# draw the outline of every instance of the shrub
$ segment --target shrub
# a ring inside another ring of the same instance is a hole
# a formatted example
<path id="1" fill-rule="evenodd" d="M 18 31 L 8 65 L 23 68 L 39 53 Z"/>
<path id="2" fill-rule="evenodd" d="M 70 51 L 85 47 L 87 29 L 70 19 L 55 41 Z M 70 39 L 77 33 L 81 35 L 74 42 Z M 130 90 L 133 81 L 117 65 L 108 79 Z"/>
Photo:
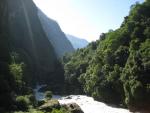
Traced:
<path id="1" fill-rule="evenodd" d="M 27 97 L 29 100 L 31 105 L 36 106 L 37 104 L 37 102 L 35 96 L 32 94 L 28 95 Z"/>
<path id="2" fill-rule="evenodd" d="M 19 110 L 26 111 L 28 110 L 29 101 L 27 97 L 23 96 L 18 96 L 16 99 L 16 103 Z"/>
<path id="3" fill-rule="evenodd" d="M 51 113 L 72 113 L 64 108 L 62 108 L 60 109 L 53 109 Z"/>

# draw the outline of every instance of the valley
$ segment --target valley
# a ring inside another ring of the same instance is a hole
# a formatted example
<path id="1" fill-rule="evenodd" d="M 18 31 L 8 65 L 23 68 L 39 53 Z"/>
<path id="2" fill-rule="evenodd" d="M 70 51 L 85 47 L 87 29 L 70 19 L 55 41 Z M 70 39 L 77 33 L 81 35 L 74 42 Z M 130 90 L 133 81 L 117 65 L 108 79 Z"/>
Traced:
<path id="1" fill-rule="evenodd" d="M 150 113 L 150 33 L 150 1 L 146 0 L 141 3 L 137 2 L 131 6 L 129 14 L 125 17 L 120 27 L 114 30 L 108 30 L 108 32 L 102 33 L 96 41 L 88 42 L 84 39 L 79 38 L 64 32 L 58 22 L 50 18 L 40 10 L 32 0 L 0 0 L 0 113 L 84 113 L 130 113 L 134 112 L 141 113 Z M 80 31 L 82 28 L 82 24 L 81 26 Z"/>

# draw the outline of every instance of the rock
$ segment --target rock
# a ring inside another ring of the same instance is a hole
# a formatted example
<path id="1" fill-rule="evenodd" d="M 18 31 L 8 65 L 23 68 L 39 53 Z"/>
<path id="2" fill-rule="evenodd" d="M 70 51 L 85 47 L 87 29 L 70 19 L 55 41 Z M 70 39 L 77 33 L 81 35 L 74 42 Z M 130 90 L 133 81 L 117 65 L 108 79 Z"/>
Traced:
<path id="1" fill-rule="evenodd" d="M 61 105 L 70 112 L 73 113 L 85 113 L 81 110 L 80 106 L 75 103 L 71 103 L 67 104 Z"/>
<path id="2" fill-rule="evenodd" d="M 72 97 L 71 96 L 67 96 L 67 97 L 64 98 L 66 99 L 72 99 Z"/>
<path id="3" fill-rule="evenodd" d="M 38 106 L 42 106 L 45 102 L 44 100 L 40 100 L 37 102 Z"/>
<path id="4" fill-rule="evenodd" d="M 150 113 L 150 107 L 145 105 L 145 106 L 140 107 L 142 106 L 134 107 L 136 106 L 130 106 L 128 107 L 131 112 L 136 113 Z"/>
<path id="5" fill-rule="evenodd" d="M 52 111 L 53 108 L 59 109 L 61 107 L 59 101 L 54 99 L 50 99 L 52 100 L 48 100 L 46 103 L 39 107 L 40 110 L 43 110 L 48 112 Z"/>

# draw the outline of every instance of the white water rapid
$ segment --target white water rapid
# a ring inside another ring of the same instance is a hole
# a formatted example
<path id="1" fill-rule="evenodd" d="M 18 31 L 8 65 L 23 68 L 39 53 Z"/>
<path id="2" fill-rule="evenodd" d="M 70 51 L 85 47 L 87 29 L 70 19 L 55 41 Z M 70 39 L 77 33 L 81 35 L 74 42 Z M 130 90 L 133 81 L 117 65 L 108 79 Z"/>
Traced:
<path id="1" fill-rule="evenodd" d="M 130 110 L 123 109 L 121 108 L 117 108 L 109 106 L 101 102 L 96 101 L 91 97 L 86 96 L 82 95 L 72 95 L 64 97 L 59 96 L 57 95 L 53 95 L 53 98 L 58 99 L 59 103 L 62 104 L 75 103 L 79 105 L 83 111 L 85 113 L 132 113 L 128 111 Z M 44 98 L 44 93 L 40 92 L 39 91 L 40 88 L 45 87 L 45 85 L 40 85 L 42 86 L 37 86 L 35 90 L 34 88 L 35 95 L 37 100 L 43 100 Z"/>
<path id="2" fill-rule="evenodd" d="M 60 104 L 75 103 L 79 105 L 83 111 L 85 113 L 130 113 L 129 110 L 124 109 L 120 108 L 117 108 L 109 106 L 101 102 L 96 101 L 91 97 L 80 95 L 69 95 L 71 96 L 63 97 L 60 99 L 59 100 Z"/>
<path id="3" fill-rule="evenodd" d="M 45 97 L 43 92 L 39 92 L 39 91 L 41 88 L 47 86 L 45 85 L 37 85 L 35 89 L 34 90 L 36 100 L 44 100 Z"/>

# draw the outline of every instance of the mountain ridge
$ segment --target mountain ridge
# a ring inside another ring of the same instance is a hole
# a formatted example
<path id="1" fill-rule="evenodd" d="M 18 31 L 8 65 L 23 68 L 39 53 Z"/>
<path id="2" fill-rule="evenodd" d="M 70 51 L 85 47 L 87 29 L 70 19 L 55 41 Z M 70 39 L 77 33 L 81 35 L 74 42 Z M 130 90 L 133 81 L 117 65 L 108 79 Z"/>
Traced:
<path id="1" fill-rule="evenodd" d="M 68 39 L 72 44 L 75 49 L 78 49 L 83 48 L 87 46 L 89 42 L 86 40 L 72 35 L 68 34 L 66 34 L 66 35 Z"/>
<path id="2" fill-rule="evenodd" d="M 61 29 L 58 23 L 54 20 L 45 15 L 39 8 L 38 11 L 38 15 L 41 22 L 43 28 L 50 42 L 53 46 L 56 53 L 59 59 L 60 58 L 64 55 L 66 54 L 64 53 L 69 53 L 74 51 L 74 49 L 72 45 L 69 40 L 68 40 L 66 36 Z"/>

